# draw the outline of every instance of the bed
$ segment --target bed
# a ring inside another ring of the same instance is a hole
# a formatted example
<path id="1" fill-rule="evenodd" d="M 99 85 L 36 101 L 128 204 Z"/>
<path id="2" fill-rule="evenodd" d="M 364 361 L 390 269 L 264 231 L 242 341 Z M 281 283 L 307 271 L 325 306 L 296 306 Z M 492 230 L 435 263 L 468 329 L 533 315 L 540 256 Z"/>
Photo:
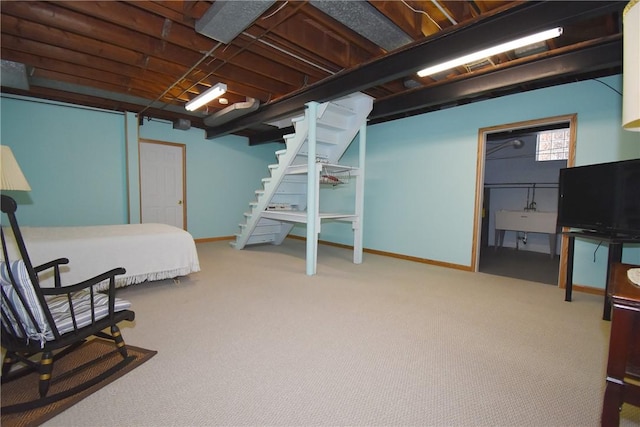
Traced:
<path id="1" fill-rule="evenodd" d="M 125 267 L 126 274 L 117 278 L 117 286 L 122 287 L 143 282 L 160 280 L 184 276 L 200 270 L 199 261 L 194 240 L 191 234 L 179 228 L 163 224 L 127 224 L 119 225 L 84 226 L 72 227 L 20 227 L 32 264 L 37 265 L 59 258 L 69 258 L 69 263 L 60 270 L 63 285 L 76 283 L 116 267 Z M 10 257 L 15 259 L 18 253 L 10 227 L 4 228 Z M 53 274 L 40 275 L 41 285 L 47 287 L 53 286 Z M 107 282 L 99 287 L 106 288 Z"/>

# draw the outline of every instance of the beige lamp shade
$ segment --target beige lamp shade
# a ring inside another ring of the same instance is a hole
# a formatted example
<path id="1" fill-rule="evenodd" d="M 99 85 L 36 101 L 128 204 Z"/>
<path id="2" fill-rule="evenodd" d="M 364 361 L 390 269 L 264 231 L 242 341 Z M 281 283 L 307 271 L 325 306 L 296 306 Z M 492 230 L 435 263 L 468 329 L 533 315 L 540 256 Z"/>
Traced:
<path id="1" fill-rule="evenodd" d="M 30 191 L 31 188 L 20 168 L 10 147 L 2 145 L 0 145 L 0 176 L 1 174 L 0 190 L 13 190 Z"/>
<path id="2" fill-rule="evenodd" d="M 639 0 L 631 0 L 624 9 L 623 14 L 623 102 L 622 125 L 625 130 L 640 131 L 640 4 Z"/>

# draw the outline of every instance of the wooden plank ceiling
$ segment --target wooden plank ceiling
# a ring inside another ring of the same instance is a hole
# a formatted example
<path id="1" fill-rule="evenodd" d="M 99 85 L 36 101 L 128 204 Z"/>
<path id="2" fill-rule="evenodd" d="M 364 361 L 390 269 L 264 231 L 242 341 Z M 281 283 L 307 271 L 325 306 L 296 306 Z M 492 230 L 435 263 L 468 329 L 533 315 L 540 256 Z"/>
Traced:
<path id="1" fill-rule="evenodd" d="M 1 26 L 2 92 L 90 106 L 109 110 L 137 112 L 140 121 L 151 118 L 187 122 L 192 126 L 205 129 L 208 137 L 231 133 L 249 136 L 253 144 L 277 137 L 286 131 L 277 128 L 278 119 L 292 114 L 310 100 L 324 101 L 359 90 L 376 98 L 372 120 L 380 122 L 471 101 L 555 84 L 619 73 L 621 69 L 621 13 L 625 2 L 520 2 L 487 0 L 373 1 L 193 1 L 1 1 Z M 563 26 L 563 35 L 523 52 L 510 51 L 422 79 L 415 74 L 423 65 L 555 26 Z M 229 89 L 221 98 L 192 113 L 185 110 L 184 104 L 220 81 Z M 199 32 L 224 30 L 237 24 L 237 35 L 222 41 Z M 254 5 L 266 9 L 242 25 L 242 19 Z M 232 115 L 221 115 L 231 110 L 230 106 L 238 106 Z M 257 109 L 242 109 L 253 102 Z M 208 22 L 213 29 L 201 30 Z"/>

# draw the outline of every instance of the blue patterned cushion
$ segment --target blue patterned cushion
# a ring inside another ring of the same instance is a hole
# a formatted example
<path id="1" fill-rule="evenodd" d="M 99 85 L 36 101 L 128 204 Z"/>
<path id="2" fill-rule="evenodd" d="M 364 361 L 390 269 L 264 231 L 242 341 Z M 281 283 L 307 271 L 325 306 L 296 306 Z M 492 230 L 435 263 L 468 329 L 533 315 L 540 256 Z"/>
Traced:
<path id="1" fill-rule="evenodd" d="M 22 330 L 19 325 L 20 323 L 28 335 L 26 338 L 38 341 L 43 345 L 46 340 L 52 335 L 52 333 L 29 277 L 26 267 L 23 260 L 9 262 L 11 272 L 15 282 L 15 288 L 12 284 L 8 273 L 6 261 L 0 262 L 0 284 L 9 302 L 16 309 L 17 320 L 7 306 L 7 302 L 2 297 L 2 310 L 9 318 L 8 320 L 12 325 L 18 336 L 23 337 Z M 35 325 L 28 314 L 29 310 L 34 315 Z M 8 327 L 4 318 L 2 318 L 2 323 Z M 22 295 L 24 303 L 18 294 Z"/>
<path id="2" fill-rule="evenodd" d="M 66 295 L 59 295 L 57 296 L 46 296 L 47 304 L 60 334 L 74 330 L 69 301 Z M 82 290 L 72 295 L 72 301 L 75 319 L 79 329 L 92 323 L 91 308 L 91 298 L 89 290 Z M 96 320 L 102 319 L 108 315 L 108 304 L 109 300 L 107 295 L 95 292 L 93 297 L 94 301 L 94 312 Z M 115 312 L 127 309 L 131 306 L 130 302 L 119 298 L 115 298 Z"/>

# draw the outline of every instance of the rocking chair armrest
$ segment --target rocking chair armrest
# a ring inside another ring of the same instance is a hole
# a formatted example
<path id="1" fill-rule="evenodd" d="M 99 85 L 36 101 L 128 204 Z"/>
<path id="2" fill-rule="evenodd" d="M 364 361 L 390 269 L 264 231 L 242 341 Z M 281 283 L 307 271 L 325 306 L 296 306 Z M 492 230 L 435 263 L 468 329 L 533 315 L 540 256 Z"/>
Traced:
<path id="1" fill-rule="evenodd" d="M 34 267 L 35 274 L 38 274 L 43 271 L 53 268 L 54 270 L 54 287 L 59 288 L 61 285 L 60 270 L 60 266 L 68 264 L 69 260 L 66 258 L 59 258 L 54 260 L 53 260 L 44 264 Z"/>
<path id="2" fill-rule="evenodd" d="M 119 268 L 115 268 L 91 278 L 75 284 L 51 288 L 41 288 L 43 295 L 57 295 L 66 294 L 79 291 L 90 287 L 109 279 L 109 291 L 111 294 L 112 288 L 115 290 L 115 276 L 125 274 L 126 270 L 120 266 Z"/>
<path id="3" fill-rule="evenodd" d="M 56 259 L 38 266 L 35 266 L 34 269 L 37 273 L 39 273 L 50 268 L 54 268 L 59 266 L 60 265 L 64 265 L 69 263 L 69 260 L 66 258 L 59 258 L 57 259 Z"/>

